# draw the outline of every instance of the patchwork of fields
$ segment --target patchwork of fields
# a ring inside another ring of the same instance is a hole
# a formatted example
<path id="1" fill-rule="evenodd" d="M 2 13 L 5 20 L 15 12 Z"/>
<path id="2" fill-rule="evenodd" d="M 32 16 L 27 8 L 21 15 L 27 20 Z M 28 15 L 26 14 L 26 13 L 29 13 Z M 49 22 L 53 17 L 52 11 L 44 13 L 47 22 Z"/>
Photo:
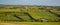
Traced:
<path id="1" fill-rule="evenodd" d="M 10 22 L 14 23 L 12 22 L 17 23 L 22 24 L 20 23 L 25 24 L 38 25 L 60 25 L 60 10 L 55 9 L 48 7 L 43 7 L 39 6 L 41 7 L 31 6 L 17 6 L 19 7 L 13 6 L 7 6 L 3 7 L 0 7 L 0 22 Z M 48 20 L 48 22 L 44 20 L 42 20 L 44 22 L 41 22 L 41 17 L 42 18 Z"/>

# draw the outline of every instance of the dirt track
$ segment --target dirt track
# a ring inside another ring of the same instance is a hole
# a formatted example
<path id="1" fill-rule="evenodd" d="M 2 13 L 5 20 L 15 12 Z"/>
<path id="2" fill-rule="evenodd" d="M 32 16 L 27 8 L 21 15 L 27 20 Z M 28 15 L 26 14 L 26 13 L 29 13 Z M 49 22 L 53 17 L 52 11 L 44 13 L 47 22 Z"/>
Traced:
<path id="1" fill-rule="evenodd" d="M 18 24 L 6 23 L 0 23 L 0 25 L 30 25 L 28 24 Z"/>

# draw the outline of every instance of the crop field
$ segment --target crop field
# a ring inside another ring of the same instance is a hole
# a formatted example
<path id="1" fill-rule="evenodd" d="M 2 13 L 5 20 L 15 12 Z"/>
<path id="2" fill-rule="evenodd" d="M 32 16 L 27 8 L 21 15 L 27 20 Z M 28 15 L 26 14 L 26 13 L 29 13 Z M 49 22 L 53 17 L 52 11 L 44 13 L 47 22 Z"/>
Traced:
<path id="1" fill-rule="evenodd" d="M 14 24 L 20 24 L 18 25 L 22 24 L 35 25 L 60 25 L 60 9 L 59 11 L 60 8 L 56 7 L 58 8 L 56 8 L 52 6 L 22 6 L 24 5 L 20 6 L 16 5 L 18 6 L 13 5 L 15 6 L 11 5 L 12 6 L 8 5 L 10 6 L 6 5 L 4 6 L 0 6 L 0 23 L 1 25 L 5 23 L 9 24 L 7 23 L 11 24 L 9 23 Z M 60 7 L 60 6 L 59 5 L 59 7 Z M 42 20 L 43 19 L 45 20 Z"/>

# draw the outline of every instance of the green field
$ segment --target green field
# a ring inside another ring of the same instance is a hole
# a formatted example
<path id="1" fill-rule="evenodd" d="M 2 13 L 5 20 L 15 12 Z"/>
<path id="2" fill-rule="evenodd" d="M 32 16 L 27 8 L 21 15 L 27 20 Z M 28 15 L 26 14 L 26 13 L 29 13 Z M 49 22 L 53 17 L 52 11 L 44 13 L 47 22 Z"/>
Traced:
<path id="1" fill-rule="evenodd" d="M 60 22 L 19 22 L 19 24 L 25 24 L 36 25 L 60 25 Z"/>
<path id="2" fill-rule="evenodd" d="M 5 6 L 5 7 L 0 7 L 0 22 L 7 22 L 7 23 L 30 24 L 30 25 L 60 25 L 60 10 L 58 10 L 56 8 L 55 9 L 54 8 L 52 9 L 52 8 L 50 8 L 50 6 L 47 6 L 45 7 L 44 5 L 43 7 L 40 6 L 39 8 L 38 6 L 18 6 L 18 7 L 15 7 L 15 6 Z M 41 22 L 40 18 L 44 18 L 47 19 L 49 22 Z M 29 15 L 35 19 L 38 20 L 38 22 L 35 22 L 35 21 L 31 22 L 31 18 L 29 17 Z M 19 18 L 22 18 L 23 20 L 26 20 L 22 22 L 19 22 L 19 21 L 22 21 Z M 48 9 L 45 9 L 46 7 L 48 7 Z M 16 15 L 17 17 L 13 16 Z M 50 13 L 49 11 L 51 11 Z M 27 15 L 26 13 L 28 13 Z M 29 14 L 29 15 L 28 15 Z M 19 17 L 19 18 L 18 18 Z"/>
<path id="3" fill-rule="evenodd" d="M 60 22 L 5 22 L 7 23 L 18 24 L 23 24 L 34 25 L 60 25 Z"/>
<path id="4" fill-rule="evenodd" d="M 36 19 L 43 18 L 49 19 L 50 18 L 51 19 L 58 18 L 60 17 L 58 17 L 54 14 L 50 13 L 46 10 L 42 10 L 36 9 L 31 10 L 33 9 L 28 9 L 28 11 L 23 11 L 25 10 L 21 11 L 17 10 L 18 9 L 13 10 L 9 9 L 11 10 L 5 10 L 7 9 L 3 10 L 3 8 L 0 12 L 1 13 L 0 16 L 0 20 L 19 20 L 19 19 L 13 16 L 15 14 L 20 17 L 24 19 L 25 20 L 29 20 L 30 19 L 28 15 L 27 14 L 23 14 L 25 12 L 28 12 L 32 17 Z M 18 12 L 23 12 L 23 13 L 16 13 Z M 10 11 L 12 13 L 9 13 Z M 6 13 L 7 11 L 8 13 Z M 14 13 L 13 14 L 13 12 L 14 12 Z"/>

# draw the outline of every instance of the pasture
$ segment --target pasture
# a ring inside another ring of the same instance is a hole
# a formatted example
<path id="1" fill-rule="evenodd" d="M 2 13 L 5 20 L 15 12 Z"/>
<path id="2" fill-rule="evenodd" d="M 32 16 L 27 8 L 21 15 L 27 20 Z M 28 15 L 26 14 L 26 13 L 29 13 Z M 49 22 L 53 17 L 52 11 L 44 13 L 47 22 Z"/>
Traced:
<path id="1" fill-rule="evenodd" d="M 3 22 L 1 23 L 0 24 L 3 25 L 3 24 L 6 25 L 60 25 L 60 22 L 4 22 L 6 23 Z"/>
<path id="2" fill-rule="evenodd" d="M 43 6 L 38 6 L 40 7 L 36 6 L 16 6 L 18 7 L 14 6 L 3 6 L 1 7 L 0 5 L 0 24 L 5 24 L 3 23 L 12 24 L 22 24 L 35 25 L 60 25 L 60 10 L 55 9 L 57 8 L 53 9 L 55 8 L 49 8 L 52 6 L 45 6 L 47 7 Z M 45 18 L 45 19 L 49 21 L 47 22 L 41 22 L 41 18 Z"/>

